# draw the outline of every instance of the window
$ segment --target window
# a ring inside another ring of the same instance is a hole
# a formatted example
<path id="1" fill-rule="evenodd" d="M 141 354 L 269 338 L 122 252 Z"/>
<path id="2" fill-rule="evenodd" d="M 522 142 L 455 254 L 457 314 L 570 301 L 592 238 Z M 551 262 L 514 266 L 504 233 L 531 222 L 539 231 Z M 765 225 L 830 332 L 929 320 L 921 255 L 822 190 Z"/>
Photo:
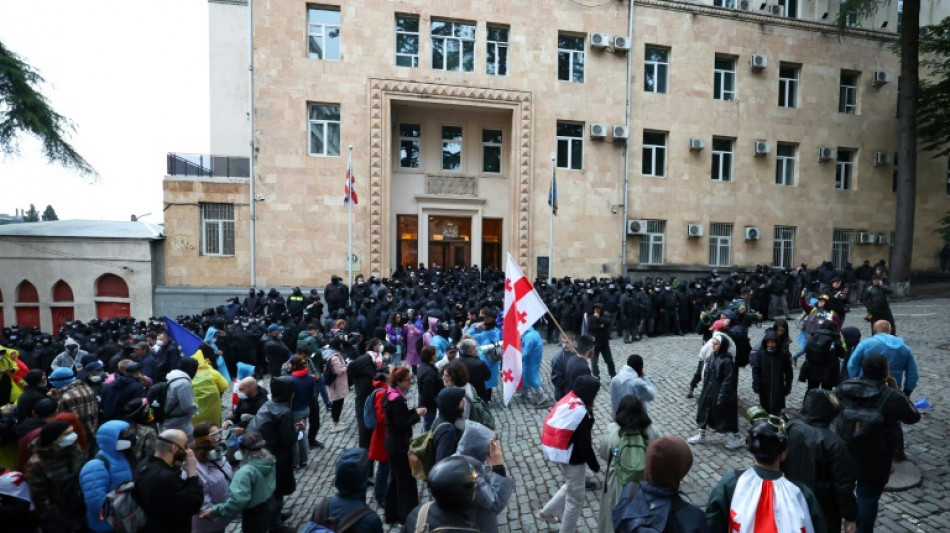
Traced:
<path id="1" fill-rule="evenodd" d="M 574 123 L 557 122 L 557 168 L 561 168 L 579 170 L 583 168 L 583 125 Z"/>
<path id="2" fill-rule="evenodd" d="M 667 93 L 667 84 L 669 61 L 669 49 L 647 46 L 645 53 L 645 65 L 644 88 L 646 92 L 660 93 L 663 94 Z"/>
<path id="3" fill-rule="evenodd" d="M 716 56 L 714 67 L 714 99 L 725 100 L 734 100 L 736 95 L 736 59 L 731 57 Z"/>
<path id="4" fill-rule="evenodd" d="M 450 21 L 433 20 L 430 27 L 432 38 L 432 69 L 462 72 L 474 72 L 475 33 L 476 29 L 475 24 Z"/>
<path id="5" fill-rule="evenodd" d="M 399 124 L 399 143 L 400 155 L 399 168 L 405 168 L 416 169 L 420 168 L 420 148 L 421 128 L 419 124 Z"/>
<path id="6" fill-rule="evenodd" d="M 663 132 L 653 132 L 643 131 L 642 168 L 643 176 L 661 177 L 665 176 L 666 145 L 667 141 L 667 134 Z"/>
<path id="7" fill-rule="evenodd" d="M 946 176 L 946 194 L 950 197 L 950 158 L 948 158 L 948 166 Z M 897 163 L 897 158 L 895 153 L 895 158 L 894 167 L 896 173 Z"/>
<path id="8" fill-rule="evenodd" d="M 800 66 L 781 63 L 779 70 L 779 87 L 778 106 L 783 107 L 794 108 L 798 107 L 798 95 L 800 71 Z"/>
<path id="9" fill-rule="evenodd" d="M 397 66 L 401 66 L 415 68 L 419 66 L 419 18 L 416 16 L 400 15 L 396 15 L 395 23 L 396 35 L 396 57 L 395 61 Z"/>
<path id="10" fill-rule="evenodd" d="M 846 265 L 851 262 L 851 247 L 854 230 L 850 229 L 833 228 L 832 257 L 833 264 L 836 269 L 844 269 Z"/>
<path id="11" fill-rule="evenodd" d="M 661 264 L 664 262 L 665 242 L 665 220 L 647 220 L 647 233 L 640 237 L 640 264 Z"/>
<path id="12" fill-rule="evenodd" d="M 558 39 L 558 79 L 562 81 L 567 81 L 581 83 L 584 81 L 585 39 L 583 36 L 575 36 L 559 34 Z"/>
<path id="13" fill-rule="evenodd" d="M 796 228 L 791 226 L 776 226 L 774 229 L 773 254 L 773 267 L 784 268 L 791 268 L 794 262 L 794 252 Z"/>
<path id="14" fill-rule="evenodd" d="M 211 256 L 234 256 L 234 219 L 233 204 L 200 203 L 202 226 L 202 255 Z"/>
<path id="15" fill-rule="evenodd" d="M 507 75 L 508 50 L 509 46 L 508 34 L 509 30 L 507 27 L 493 26 L 489 25 L 487 28 L 487 47 L 486 70 L 487 74 L 503 76 Z"/>
<path id="16" fill-rule="evenodd" d="M 840 78 L 839 103 L 839 113 L 856 115 L 857 99 L 858 73 L 853 72 L 842 71 Z"/>
<path id="17" fill-rule="evenodd" d="M 734 151 L 734 139 L 713 137 L 712 146 L 712 157 L 711 180 L 718 181 L 726 182 L 731 181 Z"/>
<path id="18" fill-rule="evenodd" d="M 485 173 L 500 173 L 502 166 L 502 148 L 503 134 L 501 130 L 489 130 L 487 129 L 482 131 L 483 153 L 483 164 L 482 171 Z"/>
<path id="19" fill-rule="evenodd" d="M 340 12 L 338 8 L 318 7 L 308 7 L 308 54 L 310 58 L 324 60 L 340 60 Z"/>
<path id="20" fill-rule="evenodd" d="M 319 156 L 340 156 L 340 105 L 309 104 L 309 129 L 310 133 L 309 154 Z"/>
<path id="21" fill-rule="evenodd" d="M 731 252 L 733 224 L 729 223 L 710 223 L 709 251 L 709 266 L 716 266 L 725 267 L 731 265 Z"/>
<path id="22" fill-rule="evenodd" d="M 796 161 L 797 145 L 793 143 L 788 143 L 778 142 L 777 146 L 775 184 L 785 186 L 795 186 Z"/>
<path id="23" fill-rule="evenodd" d="M 463 139 L 462 128 L 457 126 L 442 126 L 442 170 L 460 171 L 462 167 L 462 153 Z"/>
<path id="24" fill-rule="evenodd" d="M 853 188 L 854 165 L 855 159 L 855 149 L 838 148 L 837 153 L 835 184 L 835 189 L 848 190 Z"/>
<path id="25" fill-rule="evenodd" d="M 714 5 L 718 7 L 723 7 L 727 8 L 732 9 L 735 7 L 735 0 L 714 0 Z"/>
<path id="26" fill-rule="evenodd" d="M 792 18 L 798 18 L 798 0 L 778 0 L 778 5 L 782 7 L 782 13 L 785 17 Z"/>

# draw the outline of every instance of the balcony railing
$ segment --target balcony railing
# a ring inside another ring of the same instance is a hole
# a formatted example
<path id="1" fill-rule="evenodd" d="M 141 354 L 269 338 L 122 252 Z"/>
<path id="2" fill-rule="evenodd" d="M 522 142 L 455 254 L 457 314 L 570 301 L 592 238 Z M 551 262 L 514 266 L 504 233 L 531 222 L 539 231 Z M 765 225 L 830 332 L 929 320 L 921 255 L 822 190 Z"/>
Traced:
<path id="1" fill-rule="evenodd" d="M 425 186 L 426 194 L 433 195 L 444 195 L 474 197 L 478 197 L 478 178 L 474 177 L 439 175 L 426 175 Z"/>
<path id="2" fill-rule="evenodd" d="M 199 178 L 250 178 L 249 157 L 229 156 L 219 156 L 200 154 L 189 154 L 167 153 L 167 175 L 172 176 L 194 177 Z"/>

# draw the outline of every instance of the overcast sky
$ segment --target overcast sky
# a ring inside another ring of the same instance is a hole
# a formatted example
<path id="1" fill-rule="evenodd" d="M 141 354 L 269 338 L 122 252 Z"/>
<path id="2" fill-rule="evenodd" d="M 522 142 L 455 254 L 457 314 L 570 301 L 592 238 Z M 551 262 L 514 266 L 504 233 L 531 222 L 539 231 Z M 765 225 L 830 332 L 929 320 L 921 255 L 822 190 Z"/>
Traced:
<path id="1" fill-rule="evenodd" d="M 0 0 L 0 42 L 41 73 L 46 81 L 41 88 L 56 111 L 72 120 L 76 128 L 69 141 L 101 175 L 96 182 L 45 161 L 33 136 L 21 136 L 20 154 L 0 158 L 0 213 L 12 213 L 33 203 L 41 213 L 47 204 L 53 205 L 60 219 L 129 220 L 130 215 L 152 213 L 144 221 L 163 223 L 161 186 L 167 152 L 208 153 L 208 3 L 204 0 Z"/>

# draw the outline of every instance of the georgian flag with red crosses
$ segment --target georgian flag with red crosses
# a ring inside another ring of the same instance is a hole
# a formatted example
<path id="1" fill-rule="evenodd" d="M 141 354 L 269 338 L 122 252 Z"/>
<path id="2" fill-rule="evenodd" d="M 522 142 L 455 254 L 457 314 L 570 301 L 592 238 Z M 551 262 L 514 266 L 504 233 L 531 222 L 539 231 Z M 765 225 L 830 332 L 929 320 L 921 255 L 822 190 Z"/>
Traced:
<path id="1" fill-rule="evenodd" d="M 506 407 L 515 392 L 521 387 L 522 377 L 522 358 L 521 335 L 548 311 L 540 296 L 509 253 L 505 271 L 504 315 L 502 337 L 503 352 L 501 378 L 503 383 L 504 401 Z"/>

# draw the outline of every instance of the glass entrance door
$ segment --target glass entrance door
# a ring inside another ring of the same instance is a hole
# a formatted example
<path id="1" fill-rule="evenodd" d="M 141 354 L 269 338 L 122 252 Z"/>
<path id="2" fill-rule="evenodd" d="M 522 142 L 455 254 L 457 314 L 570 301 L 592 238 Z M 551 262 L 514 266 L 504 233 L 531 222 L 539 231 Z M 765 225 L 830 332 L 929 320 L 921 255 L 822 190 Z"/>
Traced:
<path id="1" fill-rule="evenodd" d="M 429 216 L 429 242 L 428 246 L 430 267 L 437 266 L 447 269 L 457 266 L 462 267 L 471 267 L 471 231 L 472 221 L 471 217 L 453 217 Z"/>

